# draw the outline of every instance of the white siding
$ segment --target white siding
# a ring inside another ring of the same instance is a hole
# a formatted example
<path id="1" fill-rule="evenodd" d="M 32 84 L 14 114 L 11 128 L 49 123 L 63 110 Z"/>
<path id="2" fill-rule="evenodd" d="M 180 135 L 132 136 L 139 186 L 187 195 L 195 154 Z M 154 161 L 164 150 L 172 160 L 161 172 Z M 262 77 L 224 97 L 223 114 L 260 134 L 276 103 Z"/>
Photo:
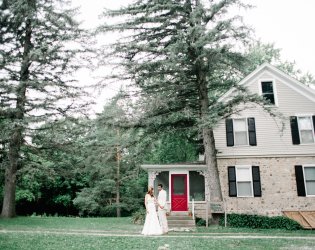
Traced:
<path id="1" fill-rule="evenodd" d="M 267 78 L 271 79 L 275 79 L 276 88 L 277 88 L 278 101 L 279 107 L 276 109 L 289 119 L 285 121 L 285 129 L 281 137 L 281 125 L 278 118 L 277 122 L 260 108 L 257 106 L 253 109 L 248 109 L 240 113 L 245 117 L 255 117 L 257 146 L 249 146 L 227 147 L 226 142 L 225 120 L 221 122 L 214 132 L 215 137 L 216 147 L 220 153 L 218 155 L 219 158 L 232 157 L 269 156 L 292 155 L 298 156 L 299 155 L 315 155 L 315 144 L 309 145 L 293 145 L 292 141 L 289 117 L 294 116 L 298 113 L 311 113 L 315 116 L 315 104 L 314 102 L 277 79 L 267 73 L 263 73 L 259 79 Z M 259 93 L 258 85 L 258 81 L 257 79 L 248 86 L 249 92 Z"/>

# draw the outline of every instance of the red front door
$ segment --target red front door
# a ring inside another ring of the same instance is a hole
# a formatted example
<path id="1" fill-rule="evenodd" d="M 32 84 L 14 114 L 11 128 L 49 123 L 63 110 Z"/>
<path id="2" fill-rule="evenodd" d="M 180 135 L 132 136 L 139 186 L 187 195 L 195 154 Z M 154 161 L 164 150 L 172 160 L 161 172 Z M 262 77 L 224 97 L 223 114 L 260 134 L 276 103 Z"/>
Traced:
<path id="1" fill-rule="evenodd" d="M 174 211 L 188 211 L 187 189 L 187 175 L 185 174 L 179 174 L 175 175 L 171 175 L 171 210 Z"/>

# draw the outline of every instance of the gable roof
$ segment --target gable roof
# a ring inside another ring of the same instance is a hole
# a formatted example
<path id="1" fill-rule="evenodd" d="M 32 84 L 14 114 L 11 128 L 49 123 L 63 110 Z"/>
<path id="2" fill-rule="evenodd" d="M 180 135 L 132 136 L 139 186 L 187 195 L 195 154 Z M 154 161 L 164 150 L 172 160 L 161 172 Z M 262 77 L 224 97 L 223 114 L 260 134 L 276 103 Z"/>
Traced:
<path id="1" fill-rule="evenodd" d="M 265 73 L 267 73 L 276 79 L 279 79 L 284 84 L 301 94 L 314 102 L 315 102 L 315 90 L 300 82 L 286 73 L 279 69 L 273 66 L 267 62 L 265 62 L 247 76 L 241 81 L 238 84 L 246 87 L 255 82 L 259 77 Z M 223 96 L 219 98 L 219 101 L 224 101 L 231 94 L 232 94 L 235 89 L 236 88 L 231 88 L 230 90 L 226 92 Z"/>

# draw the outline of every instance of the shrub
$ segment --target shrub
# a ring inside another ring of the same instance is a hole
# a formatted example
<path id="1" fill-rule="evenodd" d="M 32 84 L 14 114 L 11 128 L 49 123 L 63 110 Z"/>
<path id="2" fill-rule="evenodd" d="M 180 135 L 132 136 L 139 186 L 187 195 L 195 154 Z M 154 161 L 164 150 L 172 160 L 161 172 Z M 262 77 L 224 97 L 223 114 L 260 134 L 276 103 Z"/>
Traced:
<path id="1" fill-rule="evenodd" d="M 55 213 L 54 217 L 58 217 L 58 213 Z"/>
<path id="2" fill-rule="evenodd" d="M 206 226 L 206 220 L 204 220 L 201 218 L 196 218 L 196 225 L 199 226 Z"/>
<path id="3" fill-rule="evenodd" d="M 239 228 L 268 229 L 276 229 L 299 230 L 304 228 L 297 222 L 289 218 L 282 216 L 269 217 L 263 216 L 254 215 L 240 214 L 227 214 L 227 225 L 231 227 Z M 220 225 L 224 226 L 224 215 L 220 220 Z"/>
<path id="4" fill-rule="evenodd" d="M 36 217 L 36 212 L 35 212 L 30 216 L 32 217 Z"/>
<path id="5" fill-rule="evenodd" d="M 140 209 L 132 214 L 132 222 L 136 224 L 143 224 L 145 221 L 146 214 L 146 210 L 142 208 L 140 208 Z"/>

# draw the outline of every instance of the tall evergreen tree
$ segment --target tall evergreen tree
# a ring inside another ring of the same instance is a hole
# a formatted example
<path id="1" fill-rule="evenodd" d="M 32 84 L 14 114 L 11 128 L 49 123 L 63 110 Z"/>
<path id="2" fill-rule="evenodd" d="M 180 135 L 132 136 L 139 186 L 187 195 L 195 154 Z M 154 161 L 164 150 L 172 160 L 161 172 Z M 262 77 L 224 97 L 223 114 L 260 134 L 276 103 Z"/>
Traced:
<path id="1" fill-rule="evenodd" d="M 83 141 L 84 141 L 84 155 L 86 160 L 84 161 L 85 171 L 89 181 L 89 187 L 84 188 L 73 202 L 82 212 L 95 213 L 99 212 L 105 214 L 112 213 L 120 217 L 122 211 L 129 211 L 138 208 L 140 203 L 143 199 L 143 191 L 137 183 L 139 174 L 139 166 L 138 157 L 134 153 L 133 143 L 136 139 L 137 135 L 137 130 L 130 128 L 125 128 L 125 124 L 129 123 L 131 109 L 129 105 L 122 102 L 116 96 L 109 104 L 105 106 L 103 112 L 97 116 L 95 120 L 88 121 L 90 129 Z"/>
<path id="2" fill-rule="evenodd" d="M 138 126 L 148 126 L 152 134 L 167 129 L 193 130 L 202 135 L 210 184 L 210 196 L 212 201 L 222 200 L 213 130 L 219 121 L 240 110 L 239 104 L 245 104 L 249 102 L 265 103 L 263 98 L 250 94 L 236 85 L 237 81 L 246 68 L 248 61 L 235 45 L 247 44 L 250 31 L 243 23 L 241 16 L 227 17 L 228 10 L 232 7 L 249 8 L 238 0 L 220 0 L 212 1 L 190 0 L 139 0 L 128 6 L 113 11 L 109 10 L 104 13 L 104 17 L 125 17 L 125 21 L 112 25 L 102 25 L 97 31 L 105 33 L 117 31 L 126 33 L 124 37 L 104 50 L 105 57 L 101 64 L 114 66 L 124 70 L 112 75 L 107 79 L 132 80 L 135 87 L 131 95 L 139 97 L 140 121 Z M 226 103 L 218 102 L 219 97 L 231 87 L 236 87 L 235 95 Z"/>
<path id="3" fill-rule="evenodd" d="M 68 1 L 60 0 L 3 0 L 0 7 L 0 71 L 1 75 L 0 86 L 0 116 L 9 120 L 8 126 L 2 127 L 2 131 L 8 138 L 8 162 L 5 166 L 5 186 L 3 206 L 1 217 L 6 218 L 16 217 L 15 206 L 16 172 L 23 167 L 25 159 L 22 150 L 24 146 L 37 152 L 41 150 L 40 146 L 34 147 L 31 143 L 32 132 L 40 124 L 49 119 L 54 120 L 55 117 L 67 117 L 68 112 L 82 111 L 86 104 L 78 98 L 86 93 L 83 88 L 77 86 L 72 74 L 86 63 L 89 41 L 87 32 L 80 28 L 80 23 L 75 20 L 77 9 L 64 9 Z"/>

